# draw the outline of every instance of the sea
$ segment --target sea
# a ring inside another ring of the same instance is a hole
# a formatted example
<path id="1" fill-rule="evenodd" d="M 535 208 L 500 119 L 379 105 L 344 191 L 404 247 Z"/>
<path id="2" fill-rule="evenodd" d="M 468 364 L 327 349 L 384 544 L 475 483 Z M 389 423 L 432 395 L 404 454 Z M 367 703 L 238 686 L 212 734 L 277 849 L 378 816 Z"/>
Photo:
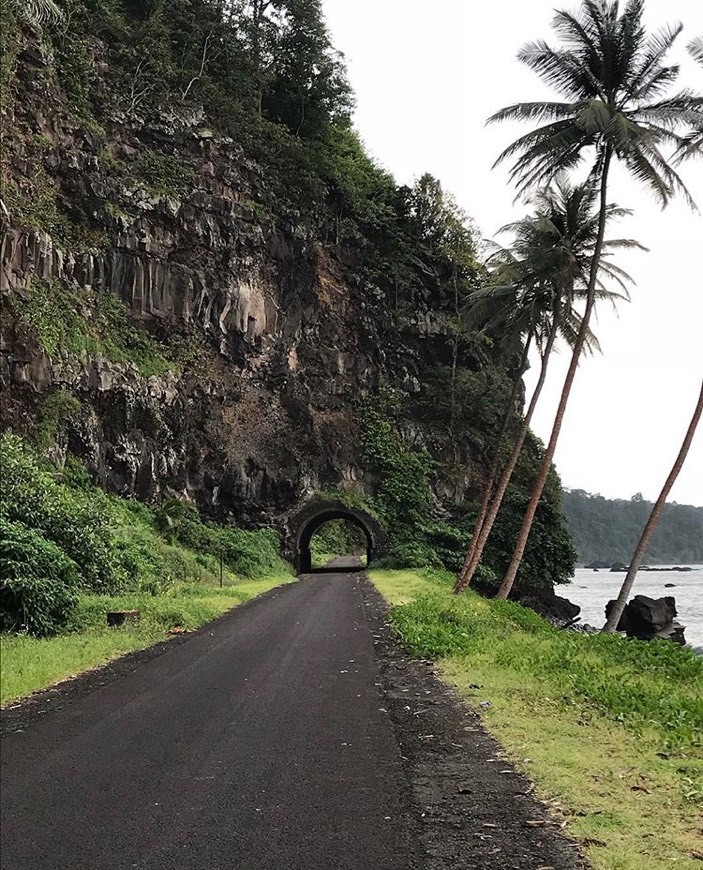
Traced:
<path id="1" fill-rule="evenodd" d="M 672 596 L 676 599 L 677 619 L 685 628 L 686 644 L 703 650 L 703 565 L 687 565 L 694 570 L 684 572 L 674 571 L 651 570 L 638 572 L 630 597 L 640 594 L 653 598 Z M 585 568 L 577 568 L 570 586 L 557 587 L 557 592 L 581 607 L 580 623 L 602 628 L 605 621 L 605 606 L 608 600 L 616 598 L 625 576 L 625 572 L 611 572 L 607 569 L 594 570 Z M 661 568 L 676 566 L 655 566 Z"/>

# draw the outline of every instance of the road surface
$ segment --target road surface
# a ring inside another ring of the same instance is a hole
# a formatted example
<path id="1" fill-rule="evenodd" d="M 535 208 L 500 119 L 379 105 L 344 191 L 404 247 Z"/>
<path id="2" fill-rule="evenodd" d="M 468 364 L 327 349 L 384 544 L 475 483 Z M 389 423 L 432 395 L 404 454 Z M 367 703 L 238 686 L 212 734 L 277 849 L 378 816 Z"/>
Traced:
<path id="1" fill-rule="evenodd" d="M 125 868 L 196 870 L 402 870 L 415 866 L 401 758 L 379 691 L 379 679 L 359 586 L 361 574 L 327 574 L 280 588 L 223 617 L 207 629 L 104 686 L 32 722 L 24 731 L 7 734 L 2 741 L 2 837 L 0 859 L 3 870 L 121 870 Z"/>

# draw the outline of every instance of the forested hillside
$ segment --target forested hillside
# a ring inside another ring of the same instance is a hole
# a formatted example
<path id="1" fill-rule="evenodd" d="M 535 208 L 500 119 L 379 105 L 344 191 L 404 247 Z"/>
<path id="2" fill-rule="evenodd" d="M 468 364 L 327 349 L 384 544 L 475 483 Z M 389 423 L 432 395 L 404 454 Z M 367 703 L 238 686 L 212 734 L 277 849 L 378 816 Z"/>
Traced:
<path id="1" fill-rule="evenodd" d="M 638 494 L 629 500 L 621 499 L 612 500 L 577 489 L 565 491 L 563 496 L 564 512 L 581 561 L 587 563 L 595 561 L 628 563 L 653 505 Z M 703 563 L 703 507 L 674 504 L 666 504 L 659 526 L 655 532 L 645 560 L 655 564 L 680 563 Z"/>
<path id="2" fill-rule="evenodd" d="M 329 40 L 319 0 L 223 3 L 212 0 L 60 0 L 58 15 L 37 22 L 22 2 L 2 4 L 2 257 L 2 427 L 21 437 L 52 476 L 77 463 L 92 483 L 112 494 L 157 506 L 185 501 L 213 523 L 276 531 L 287 514 L 316 493 L 339 493 L 375 512 L 392 531 L 395 564 L 460 566 L 503 418 L 512 432 L 520 418 L 519 383 L 520 334 L 511 343 L 484 322 L 467 324 L 461 317 L 467 298 L 482 282 L 476 228 L 439 181 L 427 174 L 402 187 L 367 155 L 350 119 L 353 100 L 342 59 Z M 551 473 L 517 587 L 546 588 L 569 579 L 575 555 L 561 514 L 560 483 Z M 484 560 L 483 579 L 492 584 L 505 569 L 544 448 L 530 432 Z"/>

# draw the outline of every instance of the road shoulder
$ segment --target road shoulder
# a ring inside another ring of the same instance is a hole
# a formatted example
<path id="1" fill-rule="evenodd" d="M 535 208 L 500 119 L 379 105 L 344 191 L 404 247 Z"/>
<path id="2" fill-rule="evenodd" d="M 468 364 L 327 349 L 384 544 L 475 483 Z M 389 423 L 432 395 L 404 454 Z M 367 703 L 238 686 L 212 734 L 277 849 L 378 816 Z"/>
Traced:
<path id="1" fill-rule="evenodd" d="M 425 854 L 427 870 L 497 870 L 581 870 L 587 866 L 578 850 L 578 845 L 563 835 L 558 822 L 533 795 L 533 785 L 506 760 L 499 744 L 486 732 L 477 713 L 468 708 L 453 690 L 439 679 L 432 662 L 416 660 L 402 651 L 387 620 L 388 606 L 371 581 L 365 578 L 362 585 L 367 618 L 373 639 L 386 706 L 412 787 L 413 814 L 418 820 L 417 834 Z"/>

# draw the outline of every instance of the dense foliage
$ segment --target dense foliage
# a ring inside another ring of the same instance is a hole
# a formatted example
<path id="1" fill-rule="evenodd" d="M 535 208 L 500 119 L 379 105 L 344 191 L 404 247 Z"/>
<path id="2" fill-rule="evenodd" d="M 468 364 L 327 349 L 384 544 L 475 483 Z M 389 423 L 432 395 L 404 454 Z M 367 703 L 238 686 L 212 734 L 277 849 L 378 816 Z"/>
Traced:
<path id="1" fill-rule="evenodd" d="M 313 567 L 321 567 L 331 558 L 337 556 L 352 556 L 365 557 L 367 552 L 367 543 L 365 535 L 361 528 L 353 523 L 343 520 L 333 520 L 323 524 L 316 532 L 311 539 L 310 546 L 313 563 Z"/>
<path id="2" fill-rule="evenodd" d="M 385 563 L 393 567 L 443 567 L 455 573 L 460 568 L 470 539 L 470 532 L 478 510 L 478 495 L 453 505 L 451 511 L 443 508 L 443 518 L 438 518 L 430 483 L 442 471 L 423 446 L 412 448 L 404 443 L 395 418 L 401 400 L 397 394 L 387 392 L 363 412 L 364 458 L 377 479 L 373 505 L 392 533 L 392 551 Z M 550 476 L 537 512 L 533 534 L 518 576 L 517 591 L 521 593 L 548 588 L 553 584 L 569 582 L 577 557 L 563 518 L 559 480 L 554 471 Z M 508 565 L 512 548 L 528 497 L 530 485 L 543 449 L 535 437 L 530 436 L 519 462 L 514 480 L 502 505 L 477 578 L 477 587 L 486 593 L 495 591 L 498 578 Z M 467 389 L 459 406 L 464 420 L 463 430 L 478 437 L 479 430 L 489 440 L 496 430 L 502 404 L 486 400 L 486 395 L 495 397 L 495 383 L 485 377 L 489 370 L 483 376 L 467 380 L 463 385 Z M 433 380 L 433 407 L 440 407 L 447 400 L 448 386 L 443 392 Z M 478 456 L 484 446 L 479 439 L 475 445 Z M 441 425 L 448 426 L 449 417 L 443 417 Z"/>
<path id="3" fill-rule="evenodd" d="M 0 460 L 2 465 L 3 497 L 0 507 L 0 551 L 4 565 L 0 585 L 0 629 L 25 631 L 39 635 L 52 634 L 69 623 L 78 601 L 78 592 L 108 595 L 134 589 L 155 595 L 176 582 L 201 581 L 218 582 L 220 558 L 228 572 L 247 578 L 286 570 L 278 554 L 278 539 L 272 531 L 244 531 L 230 527 L 218 527 L 204 523 L 192 507 L 168 503 L 158 514 L 142 504 L 107 495 L 87 482 L 85 472 L 74 460 L 61 470 L 44 462 L 16 436 L 3 435 L 0 439 Z"/>
<path id="4" fill-rule="evenodd" d="M 564 511 L 570 532 L 582 562 L 628 563 L 653 505 L 638 494 L 629 500 L 621 499 L 612 500 L 577 489 L 565 491 L 563 497 Z M 703 507 L 667 503 L 658 527 L 655 531 L 646 557 L 647 561 L 655 564 L 688 563 L 703 564 Z"/>

